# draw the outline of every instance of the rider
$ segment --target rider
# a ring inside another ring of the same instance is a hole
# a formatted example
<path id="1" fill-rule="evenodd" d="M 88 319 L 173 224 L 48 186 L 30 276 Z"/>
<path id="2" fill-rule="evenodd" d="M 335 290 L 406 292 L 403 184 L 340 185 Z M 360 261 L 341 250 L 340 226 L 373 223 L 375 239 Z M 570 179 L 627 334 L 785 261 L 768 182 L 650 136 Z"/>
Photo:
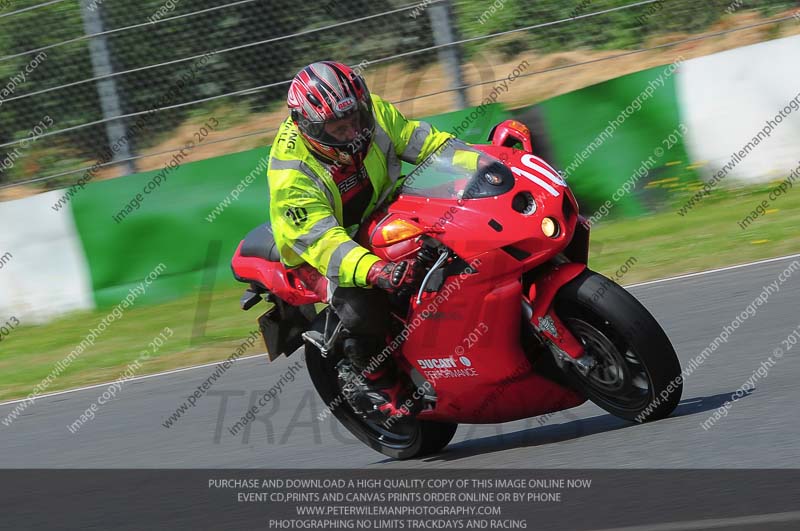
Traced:
<path id="1" fill-rule="evenodd" d="M 288 267 L 309 265 L 321 274 L 316 277 L 327 286 L 317 288 L 339 317 L 345 330 L 344 353 L 363 378 L 355 378 L 355 402 L 388 417 L 408 416 L 417 413 L 418 404 L 408 399 L 414 391 L 409 377 L 397 368 L 391 356 L 379 356 L 386 343 L 390 322 L 387 293 L 412 286 L 415 275 L 411 261 L 389 262 L 382 260 L 352 239 L 361 224 L 398 187 L 401 169 L 400 160 L 417 165 L 453 136 L 437 130 L 428 123 L 406 119 L 393 105 L 370 93 L 362 76 L 340 62 L 322 61 L 307 66 L 296 75 L 289 88 L 288 101 L 290 116 L 281 125 L 272 149 L 268 173 L 271 225 L 281 260 Z"/>

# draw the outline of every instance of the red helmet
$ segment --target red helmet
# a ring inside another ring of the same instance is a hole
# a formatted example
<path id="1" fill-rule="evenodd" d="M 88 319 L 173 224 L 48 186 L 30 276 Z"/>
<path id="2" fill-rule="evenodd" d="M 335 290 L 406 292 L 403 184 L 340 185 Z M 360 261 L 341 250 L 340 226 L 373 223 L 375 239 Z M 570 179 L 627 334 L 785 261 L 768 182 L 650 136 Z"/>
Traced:
<path id="1" fill-rule="evenodd" d="M 310 64 L 297 74 L 290 85 L 287 102 L 294 122 L 311 149 L 324 158 L 349 164 L 356 158 L 363 160 L 370 146 L 375 126 L 370 95 L 364 79 L 349 67 L 341 63 L 324 61 Z"/>

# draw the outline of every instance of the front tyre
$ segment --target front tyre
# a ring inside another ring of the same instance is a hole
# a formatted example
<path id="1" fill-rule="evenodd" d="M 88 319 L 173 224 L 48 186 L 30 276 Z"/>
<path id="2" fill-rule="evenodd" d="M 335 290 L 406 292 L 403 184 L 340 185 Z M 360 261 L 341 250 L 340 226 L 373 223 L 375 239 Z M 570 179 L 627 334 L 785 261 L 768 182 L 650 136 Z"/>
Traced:
<path id="1" fill-rule="evenodd" d="M 451 423 L 409 419 L 394 423 L 388 429 L 378 423 L 364 418 L 355 412 L 348 401 L 344 397 L 340 380 L 338 366 L 342 359 L 335 348 L 326 359 L 315 346 L 305 343 L 306 362 L 310 377 L 318 393 L 328 408 L 324 413 L 334 415 L 355 437 L 376 451 L 392 458 L 402 460 L 414 458 L 438 452 L 448 445 L 455 434 L 458 424 Z M 312 325 L 312 329 L 322 332 L 324 325 L 324 311 Z"/>
<path id="2" fill-rule="evenodd" d="M 672 413 L 681 399 L 682 389 L 681 367 L 674 349 L 662 328 L 645 307 L 622 287 L 603 276 L 588 269 L 558 291 L 554 303 L 555 313 L 583 345 L 587 353 L 597 359 L 597 366 L 584 376 L 571 364 L 565 368 L 569 382 L 596 404 L 613 415 L 639 423 L 662 419 Z"/>

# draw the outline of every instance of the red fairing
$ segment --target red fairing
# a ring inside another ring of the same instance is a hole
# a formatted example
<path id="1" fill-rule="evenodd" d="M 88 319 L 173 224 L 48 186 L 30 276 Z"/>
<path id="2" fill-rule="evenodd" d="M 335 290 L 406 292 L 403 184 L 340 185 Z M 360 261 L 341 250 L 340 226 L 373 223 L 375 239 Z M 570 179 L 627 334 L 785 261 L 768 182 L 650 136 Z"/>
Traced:
<path id="1" fill-rule="evenodd" d="M 583 397 L 544 378 L 534 372 L 519 343 L 521 286 L 515 274 L 509 272 L 502 279 L 492 278 L 492 273 L 514 270 L 508 257 L 487 255 L 475 263 L 480 274 L 453 277 L 438 294 L 426 294 L 407 321 L 412 324 L 417 323 L 403 347 L 403 352 L 411 366 L 418 370 L 434 387 L 437 397 L 437 409 L 422 413 L 420 418 L 469 423 L 504 422 L 574 407 L 586 401 Z"/>
<path id="2" fill-rule="evenodd" d="M 413 331 L 403 344 L 402 351 L 409 366 L 419 371 L 434 387 L 437 398 L 436 409 L 422 413 L 420 418 L 471 423 L 510 421 L 574 407 L 584 402 L 584 397 L 542 377 L 533 370 L 519 343 L 521 300 L 529 300 L 534 308 L 533 321 L 550 316 L 561 333 L 551 338 L 570 355 L 578 359 L 583 353 L 581 345 L 564 327 L 550 307 L 557 290 L 585 269 L 583 262 L 554 267 L 535 282 L 529 293 L 522 293 L 521 274 L 546 263 L 565 250 L 570 243 L 578 221 L 578 206 L 573 194 L 555 169 L 535 155 L 503 146 L 474 146 L 499 159 L 510 168 L 515 180 L 511 191 L 497 196 L 466 201 L 401 194 L 385 213 L 375 217 L 362 234 L 373 236 L 395 219 L 404 219 L 429 230 L 429 234 L 443 242 L 467 262 L 474 263 L 478 273 L 453 277 L 436 293 L 425 293 L 419 306 L 414 301 L 406 323 Z M 409 258 L 420 244 L 407 241 L 373 251 L 384 259 Z M 514 196 L 521 192 L 529 192 L 537 203 L 536 213 L 523 217 L 513 209 Z M 561 226 L 560 234 L 552 239 L 544 235 L 541 227 L 544 217 L 554 218 Z M 512 256 L 505 248 L 513 247 L 518 256 Z M 371 237 L 363 240 L 368 245 Z"/>
<path id="3" fill-rule="evenodd" d="M 498 249 L 509 245 L 530 254 L 521 265 L 526 270 L 550 260 L 563 251 L 570 242 L 578 217 L 578 206 L 574 196 L 556 170 L 540 158 L 511 148 L 478 145 L 474 147 L 499 159 L 510 168 L 514 175 L 515 183 L 511 192 L 496 196 L 457 202 L 451 199 L 441 199 L 402 194 L 388 209 L 389 213 L 410 217 L 417 220 L 418 224 L 443 233 L 436 237 L 444 241 L 461 257 L 470 256 Z M 513 198 L 520 192 L 529 192 L 537 204 L 536 212 L 529 216 L 523 217 L 512 209 Z M 556 219 L 562 228 L 560 236 L 549 239 L 541 233 L 541 222 L 546 217 Z M 493 219 L 503 228 L 500 232 L 488 225 L 489 219 Z"/>

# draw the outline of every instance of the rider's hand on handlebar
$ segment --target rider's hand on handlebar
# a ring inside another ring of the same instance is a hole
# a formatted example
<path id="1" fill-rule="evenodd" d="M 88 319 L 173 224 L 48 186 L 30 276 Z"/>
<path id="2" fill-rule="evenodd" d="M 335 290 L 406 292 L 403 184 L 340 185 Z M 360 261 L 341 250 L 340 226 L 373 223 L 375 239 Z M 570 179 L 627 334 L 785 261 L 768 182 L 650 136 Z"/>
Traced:
<path id="1" fill-rule="evenodd" d="M 382 260 L 375 263 L 370 269 L 367 276 L 367 282 L 371 285 L 392 292 L 400 291 L 405 288 L 412 287 L 416 282 L 416 270 L 413 261 L 389 262 Z"/>

